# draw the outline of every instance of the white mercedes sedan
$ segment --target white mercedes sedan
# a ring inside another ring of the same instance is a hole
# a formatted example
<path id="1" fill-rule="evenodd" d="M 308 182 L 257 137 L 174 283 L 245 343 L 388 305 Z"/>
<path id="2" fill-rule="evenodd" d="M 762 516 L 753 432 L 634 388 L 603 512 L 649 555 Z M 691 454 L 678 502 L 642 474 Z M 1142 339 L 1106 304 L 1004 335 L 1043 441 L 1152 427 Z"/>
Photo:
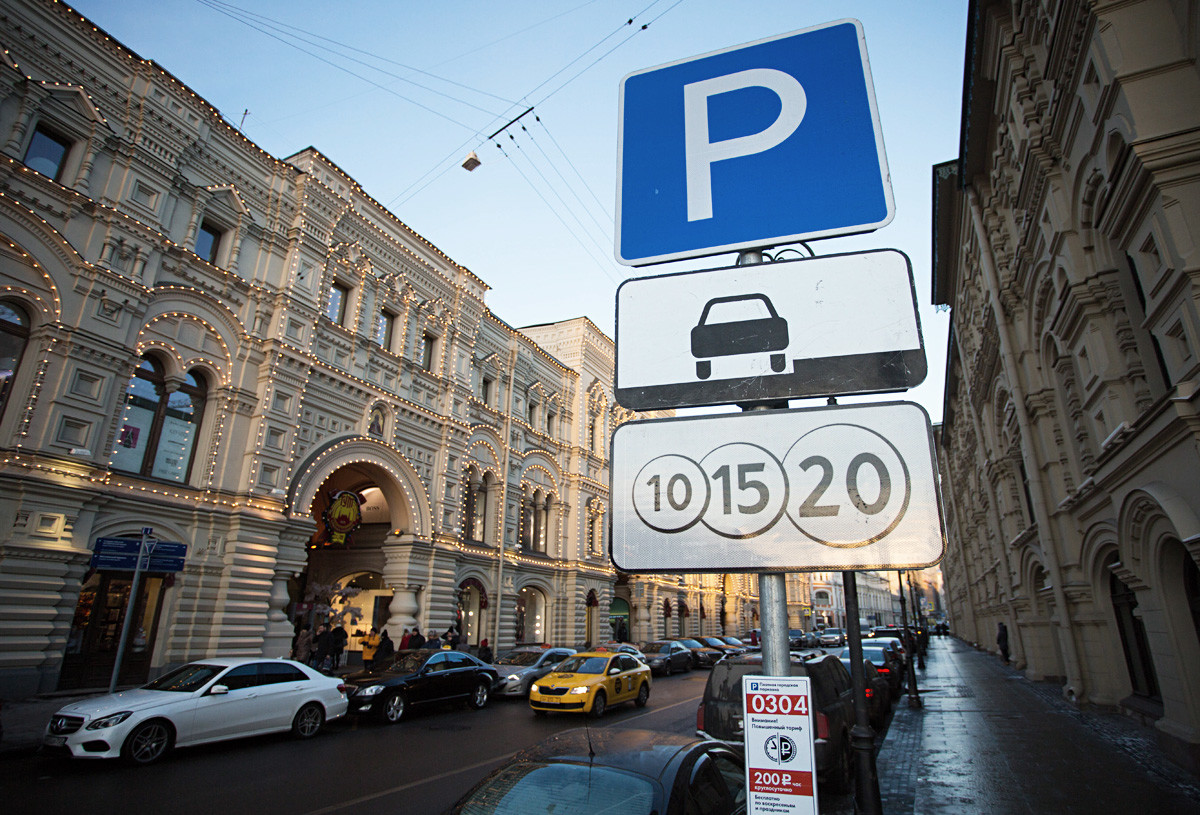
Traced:
<path id="1" fill-rule="evenodd" d="M 300 738 L 311 738 L 319 732 L 326 721 L 345 716 L 348 705 L 347 691 L 339 678 L 327 676 L 292 659 L 216 658 L 187 664 L 140 688 L 86 699 L 64 707 L 49 720 L 43 739 L 44 749 L 79 758 L 111 758 L 119 756 L 134 764 L 150 764 L 174 748 L 287 730 Z"/>

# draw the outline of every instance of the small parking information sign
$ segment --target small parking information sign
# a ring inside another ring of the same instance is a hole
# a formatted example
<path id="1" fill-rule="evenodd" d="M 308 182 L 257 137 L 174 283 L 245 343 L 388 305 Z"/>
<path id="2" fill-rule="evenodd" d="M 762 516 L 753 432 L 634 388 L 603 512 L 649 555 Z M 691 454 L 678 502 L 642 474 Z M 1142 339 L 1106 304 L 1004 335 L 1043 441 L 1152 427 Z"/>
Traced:
<path id="1" fill-rule="evenodd" d="M 807 814 L 816 815 L 818 810 L 816 790 L 812 697 L 809 677 L 776 677 L 746 676 L 742 682 L 744 711 L 747 785 L 750 814 L 755 815 L 767 813 Z"/>

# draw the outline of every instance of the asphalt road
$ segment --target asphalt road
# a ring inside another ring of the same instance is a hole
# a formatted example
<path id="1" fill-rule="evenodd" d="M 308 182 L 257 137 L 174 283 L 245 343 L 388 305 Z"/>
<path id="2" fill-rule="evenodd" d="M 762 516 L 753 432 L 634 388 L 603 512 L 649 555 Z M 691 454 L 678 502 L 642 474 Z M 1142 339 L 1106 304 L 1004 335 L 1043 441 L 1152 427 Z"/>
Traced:
<path id="1" fill-rule="evenodd" d="M 558 731 L 585 725 L 596 728 L 639 728 L 693 735 L 696 710 L 708 673 L 700 670 L 669 677 L 655 677 L 649 706 L 640 710 L 630 703 L 611 708 L 600 721 L 569 714 L 535 717 L 522 700 L 494 699 L 480 712 L 457 704 L 415 711 L 394 727 L 353 717 L 330 723 L 316 739 L 301 742 L 284 735 L 260 737 L 179 750 L 159 764 L 135 769 L 113 761 L 75 761 L 36 755 L 11 756 L 0 761 L 0 798 L 6 811 L 48 813 L 170 813 L 174 815 L 275 815 L 394 815 L 441 812 L 510 755 Z M 853 812 L 849 796 L 822 797 L 821 813 Z"/>

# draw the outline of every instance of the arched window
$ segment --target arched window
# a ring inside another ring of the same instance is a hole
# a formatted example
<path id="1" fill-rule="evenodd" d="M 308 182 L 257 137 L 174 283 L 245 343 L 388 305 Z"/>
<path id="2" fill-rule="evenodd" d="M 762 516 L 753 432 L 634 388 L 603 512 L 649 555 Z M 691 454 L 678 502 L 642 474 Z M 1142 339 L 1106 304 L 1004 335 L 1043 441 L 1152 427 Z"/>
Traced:
<path id="1" fill-rule="evenodd" d="M 518 595 L 516 610 L 517 615 L 515 636 L 518 643 L 543 643 L 546 639 L 546 601 L 545 596 L 540 590 L 526 586 L 521 589 Z"/>
<path id="2" fill-rule="evenodd" d="M 29 335 L 30 320 L 24 311 L 10 303 L 0 301 L 0 415 L 2 415 L 13 385 Z"/>
<path id="3" fill-rule="evenodd" d="M 184 484 L 190 475 L 199 428 L 203 418 L 206 389 L 205 381 L 198 372 L 189 372 L 176 390 L 168 394 L 162 369 L 154 359 L 145 358 L 131 380 L 126 396 L 125 411 L 112 457 L 112 466 L 116 469 Z"/>

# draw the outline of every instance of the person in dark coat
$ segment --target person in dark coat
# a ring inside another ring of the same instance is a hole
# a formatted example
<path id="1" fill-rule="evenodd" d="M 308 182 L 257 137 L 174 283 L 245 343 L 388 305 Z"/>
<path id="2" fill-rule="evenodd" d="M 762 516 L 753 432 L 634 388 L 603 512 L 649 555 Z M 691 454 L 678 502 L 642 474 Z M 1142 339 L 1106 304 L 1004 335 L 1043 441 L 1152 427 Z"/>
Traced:
<path id="1" fill-rule="evenodd" d="M 377 666 L 384 667 L 390 662 L 395 653 L 395 646 L 388 634 L 386 629 L 383 629 L 380 634 L 380 639 L 378 648 L 375 654 L 375 663 Z"/>
<path id="2" fill-rule="evenodd" d="M 485 637 L 480 643 L 479 647 L 478 656 L 480 660 L 491 665 L 494 656 L 493 651 Z"/>
<path id="3" fill-rule="evenodd" d="M 326 663 L 331 659 L 332 636 L 326 624 L 322 623 L 318 627 L 317 632 L 313 638 L 313 649 L 311 665 L 319 670 L 325 670 L 327 667 Z"/>
<path id="4" fill-rule="evenodd" d="M 332 668 L 336 669 L 340 666 L 342 657 L 349 639 L 349 636 L 343 624 L 339 624 L 333 627 L 331 633 L 332 639 L 331 646 Z"/>
<path id="5" fill-rule="evenodd" d="M 414 626 L 409 642 L 409 649 L 419 649 L 423 647 L 425 643 L 425 638 L 420 632 L 419 627 Z"/>
<path id="6" fill-rule="evenodd" d="M 996 642 L 999 648 L 1003 660 L 1006 665 L 1010 660 L 1010 653 L 1008 631 L 1005 623 L 999 621 L 997 631 Z"/>

